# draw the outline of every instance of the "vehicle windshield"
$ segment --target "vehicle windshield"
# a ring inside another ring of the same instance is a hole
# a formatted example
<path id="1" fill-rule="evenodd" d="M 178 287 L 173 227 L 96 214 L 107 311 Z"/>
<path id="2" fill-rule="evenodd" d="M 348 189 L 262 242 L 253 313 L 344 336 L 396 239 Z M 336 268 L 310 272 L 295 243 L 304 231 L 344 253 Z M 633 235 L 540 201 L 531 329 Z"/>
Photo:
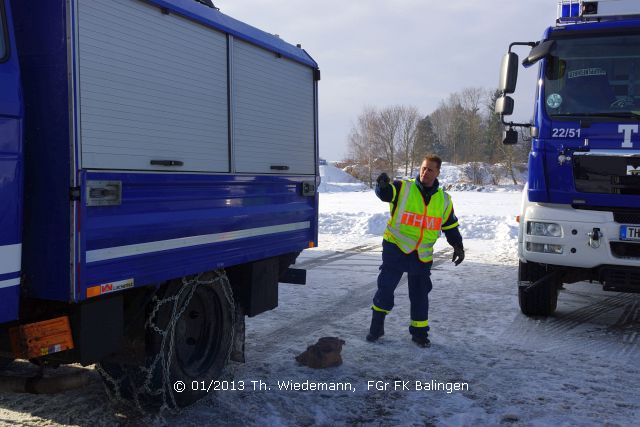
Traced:
<path id="1" fill-rule="evenodd" d="M 596 36 L 578 39 L 570 38 L 557 40 L 547 59 L 545 68 L 544 91 L 546 111 L 553 118 L 576 116 L 606 117 L 619 118 L 630 117 L 635 118 L 640 117 L 640 47 L 640 35 L 617 35 L 613 36 Z"/>

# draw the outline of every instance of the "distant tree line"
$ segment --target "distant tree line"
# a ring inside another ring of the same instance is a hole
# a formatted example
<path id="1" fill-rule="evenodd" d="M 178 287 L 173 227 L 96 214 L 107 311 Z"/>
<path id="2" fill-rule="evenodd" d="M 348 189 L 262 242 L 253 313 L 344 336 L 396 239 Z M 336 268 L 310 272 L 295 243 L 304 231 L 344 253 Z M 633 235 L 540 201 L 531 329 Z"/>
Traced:
<path id="1" fill-rule="evenodd" d="M 426 153 L 436 153 L 444 160 L 455 164 L 472 163 L 468 173 L 470 181 L 478 183 L 474 166 L 481 162 L 501 165 L 502 170 L 516 183 L 513 172 L 515 163 L 526 162 L 529 146 L 526 141 L 515 146 L 503 146 L 502 141 L 503 126 L 498 116 L 493 111 L 499 92 L 476 88 L 465 88 L 461 92 L 452 94 L 445 100 L 441 101 L 437 109 L 430 114 L 422 116 L 416 107 L 400 105 L 381 107 L 365 107 L 354 123 L 348 136 L 349 158 L 346 162 L 355 166 L 351 172 L 360 179 L 372 185 L 378 173 L 382 170 L 394 173 L 401 169 L 405 175 L 414 175 Z"/>

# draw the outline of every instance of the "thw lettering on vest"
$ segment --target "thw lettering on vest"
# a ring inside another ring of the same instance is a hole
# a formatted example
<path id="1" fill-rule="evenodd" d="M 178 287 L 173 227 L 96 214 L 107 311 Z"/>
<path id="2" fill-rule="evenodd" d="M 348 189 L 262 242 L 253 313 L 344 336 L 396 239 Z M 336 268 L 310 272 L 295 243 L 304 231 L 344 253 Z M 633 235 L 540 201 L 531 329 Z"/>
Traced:
<path id="1" fill-rule="evenodd" d="M 425 216 L 421 214 L 410 212 L 404 212 L 401 219 L 401 224 L 429 230 L 440 230 L 442 222 L 442 218 Z"/>

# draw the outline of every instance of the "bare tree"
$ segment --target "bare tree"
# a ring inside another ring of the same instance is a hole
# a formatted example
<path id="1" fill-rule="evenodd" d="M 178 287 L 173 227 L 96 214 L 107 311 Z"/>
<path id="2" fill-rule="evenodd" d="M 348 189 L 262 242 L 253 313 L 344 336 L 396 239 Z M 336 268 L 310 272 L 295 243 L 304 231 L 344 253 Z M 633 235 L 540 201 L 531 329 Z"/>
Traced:
<path id="1" fill-rule="evenodd" d="M 409 174 L 409 168 L 413 169 L 413 160 L 415 149 L 417 126 L 419 119 L 419 113 L 416 107 L 410 106 L 408 107 L 402 105 L 399 109 L 400 132 L 399 137 L 400 152 L 402 153 L 404 158 L 405 176 Z"/>
<path id="2" fill-rule="evenodd" d="M 357 170 L 365 170 L 360 178 L 372 185 L 375 174 L 380 170 L 385 170 L 393 174 L 397 173 L 396 168 L 403 165 L 405 175 L 413 174 L 415 164 L 419 164 L 425 153 L 434 152 L 445 160 L 458 164 L 464 162 L 471 163 L 466 169 L 472 182 L 479 183 L 484 177 L 480 176 L 481 162 L 493 163 L 500 162 L 513 181 L 517 182 L 514 167 L 515 163 L 526 161 L 528 144 L 520 144 L 515 147 L 507 147 L 502 144 L 502 125 L 499 118 L 493 112 L 498 92 L 475 87 L 469 87 L 451 94 L 439 104 L 437 109 L 422 119 L 416 107 L 399 105 L 380 108 L 365 107 L 353 126 L 348 138 L 351 155 L 358 165 Z M 492 172 L 494 182 L 499 181 L 498 175 L 501 168 L 496 167 Z"/>
<path id="3" fill-rule="evenodd" d="M 357 177 L 365 180 L 371 188 L 373 184 L 374 167 L 378 150 L 375 132 L 378 118 L 378 111 L 373 107 L 365 107 L 362 112 L 358 117 L 350 132 L 348 139 L 349 149 L 351 156 L 358 164 L 364 166 L 366 172 L 364 177 Z"/>
<path id="4" fill-rule="evenodd" d="M 460 102 L 464 119 L 462 134 L 463 138 L 462 157 L 463 161 L 471 162 L 470 167 L 471 181 L 475 184 L 479 184 L 483 181 L 479 173 L 481 164 L 479 162 L 482 158 L 480 154 L 481 152 L 482 126 L 481 105 L 484 95 L 484 91 L 480 88 L 464 88 L 460 95 Z"/>
<path id="5" fill-rule="evenodd" d="M 382 150 L 383 157 L 387 164 L 392 174 L 396 174 L 396 162 L 397 144 L 400 128 L 400 116 L 401 106 L 386 107 L 379 111 L 378 117 L 375 123 L 374 131 L 376 142 Z"/>

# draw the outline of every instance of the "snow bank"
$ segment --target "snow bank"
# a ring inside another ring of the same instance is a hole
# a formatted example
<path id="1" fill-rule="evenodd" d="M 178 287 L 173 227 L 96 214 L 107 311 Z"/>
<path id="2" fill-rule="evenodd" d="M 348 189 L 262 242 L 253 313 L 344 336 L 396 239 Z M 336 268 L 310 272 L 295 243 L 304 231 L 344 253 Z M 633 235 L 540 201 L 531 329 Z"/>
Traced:
<path id="1" fill-rule="evenodd" d="M 322 165 L 318 168 L 320 169 L 321 183 L 318 189 L 320 193 L 339 192 L 365 191 L 369 189 L 365 184 L 355 178 L 342 170 L 332 165 Z"/>

